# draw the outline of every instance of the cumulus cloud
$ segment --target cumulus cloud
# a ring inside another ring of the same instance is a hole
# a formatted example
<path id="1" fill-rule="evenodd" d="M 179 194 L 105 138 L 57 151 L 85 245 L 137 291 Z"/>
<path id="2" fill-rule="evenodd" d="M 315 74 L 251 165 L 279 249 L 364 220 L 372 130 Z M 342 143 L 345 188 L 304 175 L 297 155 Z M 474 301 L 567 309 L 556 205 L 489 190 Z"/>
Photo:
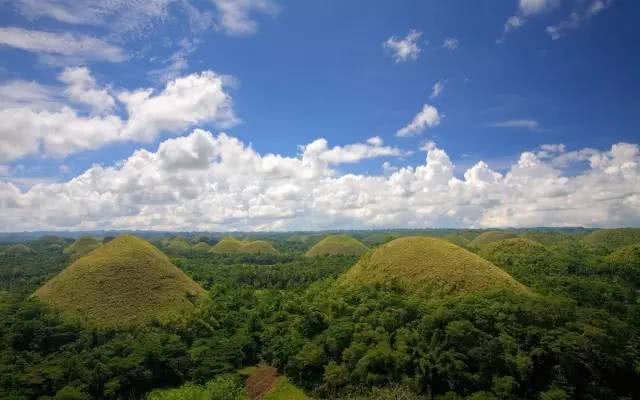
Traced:
<path id="1" fill-rule="evenodd" d="M 503 174 L 493 171 L 490 165 L 480 161 L 464 172 L 461 178 L 454 176 L 454 166 L 446 152 L 433 144 L 427 147 L 425 164 L 398 168 L 386 162 L 383 175 L 340 174 L 334 167 L 339 164 L 378 156 L 388 152 L 372 151 L 371 147 L 384 146 L 377 141 L 331 148 L 322 138 L 303 147 L 298 157 L 288 157 L 276 154 L 260 154 L 237 139 L 222 133 L 215 135 L 203 130 L 195 130 L 191 135 L 162 142 L 157 151 L 138 150 L 127 159 L 112 166 L 95 166 L 66 182 L 37 184 L 25 191 L 6 181 L 0 184 L 0 225 L 4 230 L 113 228 L 118 229 L 220 230 L 301 229 L 450 226 L 495 227 L 524 226 L 604 226 L 637 225 L 640 221 L 640 149 L 637 144 L 617 143 L 607 151 L 589 150 L 585 169 L 577 175 L 569 175 L 553 161 L 558 157 L 571 153 L 586 155 L 582 150 L 568 151 L 558 145 L 545 148 L 555 153 L 546 158 L 527 151 Z"/>
<path id="2" fill-rule="evenodd" d="M 13 27 L 0 28 L 0 45 L 8 46 L 35 53 L 48 55 L 70 57 L 81 60 L 99 60 L 111 62 L 120 62 L 125 60 L 126 56 L 121 48 L 110 44 L 102 40 L 86 35 L 67 33 L 58 33 L 25 29 Z"/>
<path id="3" fill-rule="evenodd" d="M 108 143 L 119 141 L 147 142 L 154 139 L 163 132 L 180 133 L 194 124 L 211 123 L 219 127 L 229 127 L 239 122 L 233 111 L 231 96 L 226 92 L 226 83 L 229 78 L 207 71 L 171 80 L 160 93 L 150 89 L 118 92 L 117 100 L 127 112 L 127 118 L 123 119 L 117 114 L 103 112 L 111 109 L 115 100 L 106 89 L 99 88 L 87 69 L 83 68 L 64 69 L 59 78 L 68 85 L 63 91 L 75 101 L 86 104 L 102 113 L 87 115 L 67 104 L 49 101 L 50 108 L 43 107 L 44 100 L 36 97 L 30 101 L 29 97 L 37 96 L 40 92 L 28 85 L 21 98 L 15 99 L 0 109 L 0 161 L 7 162 L 27 155 L 40 153 L 47 156 L 61 157 L 79 151 L 98 148 Z"/>
<path id="4" fill-rule="evenodd" d="M 383 47 L 390 52 L 395 62 L 397 63 L 416 60 L 420 54 L 421 50 L 417 42 L 422 35 L 422 32 L 411 30 L 406 37 L 400 39 L 392 36 L 383 43 Z"/>
<path id="5" fill-rule="evenodd" d="M 66 93 L 70 99 L 79 103 L 87 105 L 95 112 L 100 113 L 111 111 L 115 106 L 115 100 L 106 89 L 98 87 L 94 78 L 86 67 L 70 67 L 65 69 L 59 76 L 59 80 L 67 84 Z"/>
<path id="6" fill-rule="evenodd" d="M 426 104 L 425 104 L 422 109 L 413 119 L 410 123 L 396 132 L 396 136 L 401 137 L 415 136 L 423 132 L 425 129 L 434 127 L 440 124 L 441 116 L 436 107 Z"/>

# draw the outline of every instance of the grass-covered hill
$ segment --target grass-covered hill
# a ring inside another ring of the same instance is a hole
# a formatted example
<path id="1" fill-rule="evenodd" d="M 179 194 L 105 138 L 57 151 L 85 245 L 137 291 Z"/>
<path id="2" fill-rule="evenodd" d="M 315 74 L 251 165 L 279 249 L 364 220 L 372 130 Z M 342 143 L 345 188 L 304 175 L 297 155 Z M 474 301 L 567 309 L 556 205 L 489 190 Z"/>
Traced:
<path id="1" fill-rule="evenodd" d="M 239 240 L 232 237 L 225 237 L 215 245 L 211 247 L 210 252 L 220 254 L 263 254 L 276 255 L 280 253 L 269 242 L 261 240 L 251 241 Z"/>
<path id="2" fill-rule="evenodd" d="M 10 245 L 0 252 L 1 255 L 10 256 L 19 256 L 34 253 L 33 249 L 26 245 L 21 243 L 18 244 Z"/>
<path id="3" fill-rule="evenodd" d="M 549 250 L 543 245 L 537 242 L 524 238 L 512 238 L 491 243 L 483 247 L 478 254 L 482 257 L 496 265 L 501 267 L 518 278 L 527 276 L 533 273 L 558 273 L 566 269 L 563 263 Z"/>
<path id="4" fill-rule="evenodd" d="M 517 235 L 513 233 L 504 231 L 488 231 L 482 233 L 475 238 L 469 243 L 469 247 L 476 249 L 481 249 L 482 247 L 494 242 L 517 237 Z"/>
<path id="5" fill-rule="evenodd" d="M 605 268 L 609 269 L 613 275 L 624 276 L 630 281 L 637 285 L 640 285 L 640 244 L 633 245 L 622 247 L 605 257 Z"/>
<path id="6" fill-rule="evenodd" d="M 155 320 L 165 321 L 194 309 L 193 303 L 205 290 L 172 264 L 166 256 L 151 244 L 137 237 L 125 235 L 117 238 L 76 261 L 36 291 L 35 297 L 59 310 L 65 315 L 86 325 L 107 328 L 119 328 L 147 324 Z"/>
<path id="7" fill-rule="evenodd" d="M 305 255 L 310 257 L 332 255 L 353 255 L 357 256 L 367 252 L 367 247 L 359 241 L 347 235 L 329 235 L 312 247 Z"/>
<path id="8" fill-rule="evenodd" d="M 208 243 L 204 242 L 199 242 L 195 244 L 194 244 L 191 250 L 197 253 L 205 253 L 210 251 L 211 247 Z"/>
<path id="9" fill-rule="evenodd" d="M 513 279 L 509 274 L 477 255 L 444 240 L 436 238 L 412 236 L 400 238 L 381 246 L 371 253 L 365 255 L 349 270 L 343 276 L 340 282 L 340 286 L 351 286 L 363 283 L 380 284 L 389 284 L 396 283 L 419 295 L 442 294 L 473 292 L 500 287 L 526 290 L 524 286 Z"/>
<path id="10" fill-rule="evenodd" d="M 616 229 L 605 229 L 597 230 L 584 237 L 583 242 L 588 245 L 598 250 L 603 253 L 609 253 L 622 247 L 640 243 L 640 228 L 620 228 Z"/>
<path id="11" fill-rule="evenodd" d="M 76 259 L 81 257 L 87 254 L 97 248 L 101 246 L 101 241 L 94 237 L 90 236 L 82 236 L 75 241 L 64 249 L 64 253 L 69 255 L 70 259 Z"/>
<path id="12" fill-rule="evenodd" d="M 178 254 L 185 254 L 191 251 L 192 247 L 190 242 L 186 238 L 178 236 L 167 241 L 165 248 L 169 253 Z"/>

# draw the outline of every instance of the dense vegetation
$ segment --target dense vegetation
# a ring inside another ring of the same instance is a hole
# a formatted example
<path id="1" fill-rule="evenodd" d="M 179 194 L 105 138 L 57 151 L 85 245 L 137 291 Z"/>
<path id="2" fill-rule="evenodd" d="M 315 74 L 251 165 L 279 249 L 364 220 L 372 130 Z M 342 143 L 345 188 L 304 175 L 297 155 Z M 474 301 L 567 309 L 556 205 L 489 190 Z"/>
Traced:
<path id="1" fill-rule="evenodd" d="M 315 235 L 261 237 L 279 250 L 278 254 L 218 254 L 194 249 L 199 242 L 212 246 L 222 238 L 188 239 L 190 251 L 170 253 L 171 262 L 207 290 L 209 294 L 175 324 L 151 324 L 144 327 L 117 329 L 79 325 L 33 297 L 32 293 L 74 261 L 63 249 L 70 241 L 49 237 L 24 243 L 31 251 L 5 252 L 12 244 L 0 246 L 0 399 L 33 399 L 245 399 L 246 367 L 262 364 L 272 365 L 282 374 L 264 398 L 273 400 L 311 397 L 334 399 L 541 399 L 631 399 L 640 397 L 640 282 L 639 243 L 600 234 L 607 242 L 601 243 L 582 232 L 548 231 L 513 232 L 507 237 L 481 245 L 478 254 L 526 286 L 526 291 L 490 286 L 485 289 L 425 296 L 397 279 L 362 281 L 355 285 L 343 285 L 345 271 L 358 262 L 358 256 L 304 257 L 305 252 L 323 238 Z M 434 259 L 402 262 L 395 278 L 414 273 L 417 265 L 434 265 Z M 471 243 L 480 232 L 466 231 L 441 233 L 447 240 Z M 405 249 L 409 256 L 434 257 L 428 246 L 447 242 L 421 239 L 420 251 Z M 378 245 L 404 233 L 381 232 L 358 235 Z M 446 256 L 437 266 L 459 273 L 459 267 Z M 475 260 L 476 256 L 453 246 L 451 252 Z M 369 259 L 385 246 L 370 251 L 363 259 Z M 392 253 L 384 251 L 378 255 L 386 259 Z"/>

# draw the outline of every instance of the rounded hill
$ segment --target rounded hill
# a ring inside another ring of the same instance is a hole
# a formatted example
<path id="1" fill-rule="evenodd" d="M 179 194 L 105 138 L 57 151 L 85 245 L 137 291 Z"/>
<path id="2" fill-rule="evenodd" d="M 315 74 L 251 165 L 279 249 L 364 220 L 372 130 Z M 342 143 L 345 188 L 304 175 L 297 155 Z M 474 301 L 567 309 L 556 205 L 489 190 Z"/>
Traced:
<path id="1" fill-rule="evenodd" d="M 82 236 L 64 249 L 64 253 L 69 255 L 72 259 L 76 259 L 85 255 L 97 248 L 101 246 L 101 242 L 97 238 L 90 236 Z"/>
<path id="2" fill-rule="evenodd" d="M 611 252 L 622 247 L 640 243 L 640 228 L 620 228 L 616 229 L 605 229 L 597 230 L 584 237 L 583 241 L 588 245 L 601 250 L 603 252 Z"/>
<path id="3" fill-rule="evenodd" d="M 210 252 L 221 254 L 265 254 L 276 255 L 280 253 L 268 242 L 263 240 L 251 241 L 245 241 L 230 237 L 226 237 L 211 248 Z"/>
<path id="4" fill-rule="evenodd" d="M 364 255 L 341 279 L 341 284 L 351 286 L 364 283 L 377 284 L 398 284 L 419 295 L 426 296 L 434 294 L 444 294 L 474 292 L 492 288 L 510 288 L 516 290 L 527 290 L 524 286 L 513 279 L 509 274 L 475 254 L 444 240 L 430 237 L 420 237 L 415 236 L 399 238 L 383 245 L 371 253 Z"/>
<path id="5" fill-rule="evenodd" d="M 483 247 L 478 254 L 482 257 L 498 266 L 519 277 L 528 274 L 545 274 L 562 272 L 565 269 L 557 257 L 542 244 L 535 241 L 523 238 L 512 238 L 491 243 Z"/>
<path id="6" fill-rule="evenodd" d="M 178 236 L 169 240 L 166 245 L 166 250 L 171 253 L 178 254 L 183 254 L 191 252 L 191 244 L 187 239 L 183 237 Z"/>
<path id="7" fill-rule="evenodd" d="M 4 250 L 3 254 L 9 256 L 19 256 L 34 253 L 34 250 L 28 246 L 20 243 L 21 244 L 17 244 L 11 245 L 4 249 Z"/>
<path id="8" fill-rule="evenodd" d="M 151 244 L 137 237 L 126 235 L 117 238 L 76 261 L 36 291 L 33 296 L 61 311 L 64 315 L 87 325 L 106 328 L 122 328 L 147 324 L 153 321 L 166 321 L 191 311 L 194 307 L 194 301 L 206 291 L 171 263 L 165 255 Z"/>
<path id="9" fill-rule="evenodd" d="M 514 233 L 502 231 L 488 231 L 482 233 L 472 240 L 469 244 L 470 247 L 478 249 L 491 243 L 503 240 L 518 237 Z"/>
<path id="10" fill-rule="evenodd" d="M 366 252 L 368 248 L 358 240 L 346 235 L 329 235 L 312 247 L 305 255 L 310 257 L 332 255 L 353 255 L 358 256 Z"/>

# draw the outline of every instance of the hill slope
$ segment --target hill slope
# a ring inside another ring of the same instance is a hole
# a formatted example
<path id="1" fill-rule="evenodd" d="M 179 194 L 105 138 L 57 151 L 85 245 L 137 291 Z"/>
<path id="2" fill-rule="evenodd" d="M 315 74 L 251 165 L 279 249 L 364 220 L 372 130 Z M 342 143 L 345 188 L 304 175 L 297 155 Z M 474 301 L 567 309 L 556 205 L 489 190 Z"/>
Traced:
<path id="1" fill-rule="evenodd" d="M 601 250 L 603 252 L 611 252 L 622 247 L 640 243 L 640 228 L 621 228 L 617 229 L 605 229 L 597 230 L 584 237 L 583 241 L 588 245 Z"/>
<path id="2" fill-rule="evenodd" d="M 82 236 L 70 245 L 64 249 L 64 253 L 69 255 L 72 259 L 76 259 L 83 256 L 88 253 L 97 248 L 101 246 L 101 242 L 94 237 L 90 236 Z"/>
<path id="3" fill-rule="evenodd" d="M 414 237 L 400 238 L 381 246 L 372 253 L 364 255 L 340 280 L 340 285 L 357 285 L 361 283 L 375 283 L 388 284 L 395 282 L 420 295 L 443 294 L 462 292 L 474 292 L 490 288 L 501 287 L 526 290 L 524 286 L 513 279 L 509 274 L 473 253 L 444 240 L 430 237 Z"/>
<path id="4" fill-rule="evenodd" d="M 485 259 L 505 269 L 519 278 L 531 274 L 546 274 L 563 272 L 566 268 L 560 260 L 550 251 L 543 245 L 535 241 L 523 238 L 512 238 L 491 243 L 482 248 L 478 254 Z"/>
<path id="5" fill-rule="evenodd" d="M 360 255 L 364 253 L 368 250 L 366 246 L 359 241 L 347 235 L 329 235 L 312 247 L 305 255 L 311 257 L 329 255 Z"/>
<path id="6" fill-rule="evenodd" d="M 192 300 L 204 293 L 203 289 L 180 270 L 173 265 L 165 255 L 148 242 L 133 236 L 121 236 L 76 261 L 36 291 L 34 296 L 58 309 L 68 316 L 92 326 L 112 328 L 118 328 L 146 324 L 156 320 L 165 320 L 175 315 L 180 315 L 193 309 Z"/>

